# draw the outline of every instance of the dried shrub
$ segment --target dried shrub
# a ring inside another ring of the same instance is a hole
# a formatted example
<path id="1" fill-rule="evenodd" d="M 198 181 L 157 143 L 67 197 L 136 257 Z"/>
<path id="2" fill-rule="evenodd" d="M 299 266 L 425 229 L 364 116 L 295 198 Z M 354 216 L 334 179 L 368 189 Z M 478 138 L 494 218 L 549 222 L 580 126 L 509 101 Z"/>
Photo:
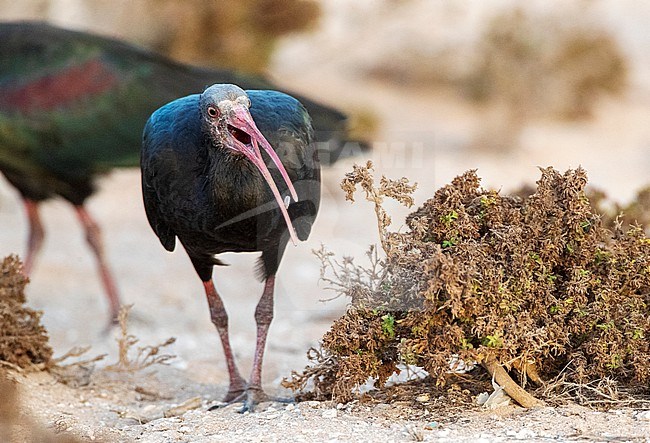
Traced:
<path id="1" fill-rule="evenodd" d="M 373 61 L 367 69 L 368 74 L 400 85 L 409 84 L 419 87 L 448 88 L 466 100 L 481 106 L 480 118 L 470 144 L 472 148 L 483 150 L 507 151 L 520 146 L 520 135 L 525 126 L 536 119 L 547 118 L 576 120 L 592 117 L 602 97 L 621 95 L 627 83 L 628 69 L 625 54 L 615 37 L 602 25 L 589 18 L 589 5 L 573 6 L 542 14 L 526 8 L 508 8 L 485 21 L 484 29 L 471 42 L 451 36 L 441 42 L 437 32 L 435 40 L 428 37 L 431 33 L 409 33 L 387 46 L 377 60 Z"/>
<path id="2" fill-rule="evenodd" d="M 117 371 L 134 373 L 141 370 L 157 364 L 166 364 L 176 356 L 174 355 L 161 353 L 162 349 L 175 343 L 176 339 L 172 336 L 164 342 L 157 345 L 150 345 L 138 347 L 133 353 L 132 351 L 140 339 L 128 332 L 128 318 L 132 305 L 121 306 L 118 316 L 118 322 L 120 329 L 120 334 L 116 340 L 118 344 L 118 361 L 115 363 L 105 368 L 110 371 Z"/>
<path id="3" fill-rule="evenodd" d="M 581 168 L 561 173 L 550 168 L 543 169 L 535 191 L 524 199 L 481 188 L 476 171 L 468 171 L 439 190 L 407 219 L 408 233 L 388 232 L 390 219 L 380 206 L 382 198 L 389 195 L 408 205 L 413 188 L 404 180 L 396 182 L 383 179 L 379 188 L 375 188 L 369 164 L 355 169 L 341 184 L 350 199 L 359 184 L 375 205 L 384 257 L 365 270 L 348 259 L 338 266 L 338 285 L 332 285 L 353 300 L 348 312 L 335 322 L 323 338 L 323 353 L 317 355 L 309 372 L 294 375 L 292 387 L 305 386 L 304 376 L 311 376 L 318 392 L 327 393 L 339 401 L 351 400 L 353 387 L 373 376 L 381 387 L 398 363 L 416 364 L 425 368 L 440 386 L 448 382 L 450 356 L 455 354 L 465 361 L 477 361 L 490 370 L 505 368 L 524 387 L 548 381 L 562 373 L 567 382 L 582 384 L 605 378 L 647 393 L 650 380 L 650 241 L 637 225 L 605 227 L 585 194 L 587 175 Z M 324 273 L 330 282 L 337 282 L 337 276 L 328 277 L 337 265 L 332 253 L 320 250 Z M 319 360 L 328 362 L 318 374 Z"/>
<path id="4" fill-rule="evenodd" d="M 597 98 L 605 94 L 619 94 L 627 84 L 627 65 L 624 53 L 617 41 L 605 27 L 585 18 L 589 16 L 588 8 L 573 7 L 550 13 L 541 13 L 519 8 L 509 8 L 485 20 L 484 29 L 470 42 L 452 38 L 441 43 L 439 34 L 434 41 L 426 41 L 427 34 L 415 33 L 409 37 L 408 33 L 397 42 L 387 46 L 377 60 L 370 64 L 367 71 L 370 75 L 400 84 L 413 84 L 417 86 L 450 86 L 467 98 L 476 102 L 500 103 L 510 110 L 512 119 L 521 121 L 533 117 L 583 118 L 592 115 Z"/>
<path id="5" fill-rule="evenodd" d="M 173 32 L 165 32 L 158 45 L 157 49 L 175 58 L 188 62 L 234 68 L 250 72 L 259 72 L 264 70 L 267 66 L 278 39 L 288 34 L 307 30 L 315 24 L 320 14 L 320 8 L 317 2 L 310 0 L 227 0 L 206 2 L 202 0 L 192 0 L 189 5 L 185 2 L 165 2 L 166 10 L 172 18 Z"/>
<path id="6" fill-rule="evenodd" d="M 10 255 L 3 260 L 0 266 L 0 363 L 10 367 L 26 368 L 34 365 L 47 364 L 52 356 L 52 350 L 49 345 L 47 332 L 40 322 L 42 313 L 31 309 L 24 305 L 26 301 L 24 290 L 28 280 L 22 272 L 22 264 L 16 255 Z"/>
<path id="7" fill-rule="evenodd" d="M 536 118 L 582 119 L 592 117 L 598 100 L 606 94 L 615 95 L 623 91 L 627 81 L 627 69 L 624 55 L 616 40 L 605 30 L 587 23 L 574 21 L 558 15 L 549 17 L 533 15 L 516 9 L 497 16 L 489 23 L 476 48 L 479 57 L 471 72 L 458 82 L 459 89 L 476 102 L 488 104 L 490 111 L 475 135 L 474 147 L 506 150 L 518 147 L 520 134 L 527 123 Z"/>
<path id="8" fill-rule="evenodd" d="M 48 367 L 49 372 L 54 376 L 57 381 L 72 387 L 88 386 L 91 382 L 91 378 L 95 370 L 95 363 L 104 359 L 108 354 L 102 354 L 91 357 L 85 356 L 91 348 L 91 346 L 76 346 L 59 357 L 52 359 Z"/>
<path id="9" fill-rule="evenodd" d="M 626 83 L 627 71 L 624 55 L 614 38 L 605 30 L 591 24 L 571 22 L 560 16 L 538 16 L 516 9 L 497 16 L 489 22 L 481 38 L 477 49 L 481 56 L 473 72 L 464 83 L 464 90 L 473 98 L 480 101 L 498 99 L 506 102 L 512 112 L 529 116 L 558 116 L 564 118 L 580 118 L 591 116 L 597 98 L 605 93 L 621 93 Z"/>

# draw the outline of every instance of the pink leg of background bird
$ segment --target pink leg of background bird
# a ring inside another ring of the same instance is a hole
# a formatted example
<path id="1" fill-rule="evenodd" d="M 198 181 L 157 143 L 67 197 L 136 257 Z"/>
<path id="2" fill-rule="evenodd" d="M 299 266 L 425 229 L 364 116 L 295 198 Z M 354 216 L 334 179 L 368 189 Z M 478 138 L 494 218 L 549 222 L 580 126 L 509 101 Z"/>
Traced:
<path id="1" fill-rule="evenodd" d="M 86 234 L 86 240 L 93 251 L 98 265 L 101 278 L 109 303 L 112 323 L 116 324 L 120 308 L 120 300 L 115 283 L 104 256 L 104 251 L 100 228 L 87 211 L 82 205 L 76 205 L 75 208 L 77 215 L 85 230 Z"/>
<path id="2" fill-rule="evenodd" d="M 24 264 L 23 271 L 25 275 L 29 276 L 34 264 L 35 258 L 42 246 L 44 238 L 44 230 L 40 219 L 39 212 L 38 202 L 25 198 L 23 200 L 29 223 L 29 228 L 28 247 Z"/>

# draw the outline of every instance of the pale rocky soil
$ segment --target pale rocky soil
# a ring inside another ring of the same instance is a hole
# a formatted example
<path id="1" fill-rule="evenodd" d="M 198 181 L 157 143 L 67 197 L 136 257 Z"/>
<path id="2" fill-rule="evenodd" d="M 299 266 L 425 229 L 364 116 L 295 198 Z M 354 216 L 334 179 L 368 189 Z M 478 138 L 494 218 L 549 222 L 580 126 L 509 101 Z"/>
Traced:
<path id="1" fill-rule="evenodd" d="M 147 373 L 131 377 L 99 374 L 89 387 L 70 388 L 56 382 L 47 374 L 36 374 L 20 380 L 25 413 L 35 415 L 51 432 L 59 434 L 70 433 L 85 441 L 206 442 L 230 441 L 235 442 L 285 442 L 335 442 L 354 441 L 367 442 L 426 441 L 449 442 L 548 441 L 640 442 L 647 441 L 650 417 L 647 411 L 613 410 L 606 413 L 575 406 L 549 407 L 528 411 L 512 406 L 506 406 L 493 411 L 460 411 L 456 408 L 453 414 L 430 413 L 422 408 L 413 408 L 401 402 L 393 404 L 380 403 L 360 404 L 356 401 L 346 405 L 323 402 L 306 402 L 286 405 L 280 404 L 264 405 L 257 413 L 238 414 L 236 404 L 216 411 L 205 411 L 214 391 L 225 392 L 223 388 L 215 389 L 188 379 L 187 373 L 168 368 L 155 374 Z M 199 406 L 180 415 L 166 418 L 173 406 L 194 399 Z M 17 435 L 28 436 L 30 431 L 22 430 Z M 148 394 L 137 394 L 135 388 Z"/>
<path id="2" fill-rule="evenodd" d="M 130 330 L 143 345 L 159 343 L 172 336 L 179 340 L 168 350 L 178 357 L 167 367 L 146 370 L 134 375 L 107 373 L 100 368 L 116 360 L 115 333 L 102 335 L 107 310 L 91 257 L 72 211 L 61 201 L 48 202 L 42 207 L 48 236 L 27 292 L 30 305 L 45 312 L 43 318 L 57 356 L 78 345 L 92 345 L 91 354 L 110 353 L 85 386 L 73 387 L 57 383 L 48 373 L 18 376 L 24 412 L 41 426 L 60 433 L 68 432 L 85 440 L 166 442 L 183 441 L 412 441 L 422 438 L 426 441 L 650 441 L 649 414 L 631 410 L 596 411 L 574 406 L 527 411 L 511 406 L 495 411 L 480 411 L 471 406 L 464 412 L 424 414 L 423 409 L 397 404 L 352 404 L 339 409 L 332 403 L 312 403 L 263 405 L 258 413 L 241 415 L 235 406 L 208 412 L 207 407 L 226 393 L 227 377 L 219 341 L 209 318 L 201 286 L 182 250 L 166 254 L 145 221 L 137 170 L 117 171 L 101 181 L 101 190 L 88 204 L 104 228 L 108 255 L 125 302 L 134 304 Z M 588 171 L 591 182 L 624 202 L 650 181 L 650 60 L 649 9 L 635 1 L 596 1 L 602 19 L 614 26 L 633 62 L 631 87 L 622 99 L 603 99 L 593 120 L 574 123 L 535 121 L 526 126 L 517 151 L 495 153 L 466 147 L 484 118 L 484 111 L 461 101 L 452 93 L 396 86 L 360 78 L 356 67 L 394 35 L 375 24 L 384 19 L 388 30 L 394 25 L 384 11 L 365 24 L 361 2 L 331 1 L 322 30 L 312 37 L 288 40 L 279 53 L 271 73 L 280 83 L 348 109 L 371 109 L 382 123 L 371 154 L 379 172 L 394 177 L 407 176 L 421 185 L 415 196 L 418 204 L 465 169 L 477 168 L 486 186 L 509 190 L 539 177 L 537 167 L 551 165 L 560 170 L 581 165 Z M 307 348 L 318 345 L 318 340 L 345 307 L 345 300 L 319 301 L 333 296 L 318 284 L 319 264 L 310 251 L 324 243 L 337 254 L 357 256 L 360 261 L 368 245 L 377 241 L 372 209 L 366 204 L 345 203 L 337 184 L 355 161 L 364 161 L 366 157 L 343 161 L 324 171 L 322 209 L 310 240 L 287 251 L 276 286 L 276 316 L 270 332 L 263 376 L 269 392 L 287 396 L 279 385 L 281 378 L 305 366 Z M 230 255 L 223 258 L 233 266 L 215 270 L 215 280 L 230 313 L 232 342 L 244 373 L 250 369 L 255 337 L 253 310 L 262 287 L 252 275 L 254 256 Z M 26 230 L 24 216 L 15 192 L 0 180 L 0 256 L 23 252 Z M 160 418 L 165 410 L 199 396 L 201 406 L 178 417 Z M 440 32 L 464 31 L 472 23 L 450 24 L 436 28 Z M 389 203 L 398 229 L 407 211 Z M 417 30 L 435 19 L 436 15 L 418 17 Z M 480 2 L 467 2 L 467 7 L 476 8 L 481 13 Z M 29 437 L 29 430 L 21 430 L 18 440 Z"/>

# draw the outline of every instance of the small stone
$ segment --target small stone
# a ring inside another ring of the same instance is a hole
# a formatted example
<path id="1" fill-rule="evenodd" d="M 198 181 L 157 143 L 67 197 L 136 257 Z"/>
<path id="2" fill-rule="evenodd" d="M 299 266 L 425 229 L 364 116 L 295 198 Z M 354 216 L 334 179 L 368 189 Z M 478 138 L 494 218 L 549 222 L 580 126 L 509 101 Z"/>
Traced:
<path id="1" fill-rule="evenodd" d="M 284 408 L 288 411 L 292 411 L 296 409 L 296 406 L 293 404 L 289 404 Z"/>
<path id="2" fill-rule="evenodd" d="M 428 430 L 432 430 L 438 426 L 438 423 L 434 421 L 427 423 L 424 427 L 424 429 Z"/>
<path id="3" fill-rule="evenodd" d="M 320 406 L 321 402 L 317 401 L 308 401 L 307 404 L 309 407 L 316 408 L 319 406 Z"/>
<path id="4" fill-rule="evenodd" d="M 329 409 L 322 412 L 322 417 L 325 418 L 336 418 L 338 414 L 338 411 L 335 409 Z"/>
<path id="5" fill-rule="evenodd" d="M 426 402 L 430 400 L 430 395 L 427 393 L 423 393 L 425 394 L 421 394 L 416 397 L 416 401 L 421 402 Z"/>
<path id="6" fill-rule="evenodd" d="M 336 406 L 336 409 L 339 410 L 343 409 L 346 406 L 342 403 L 338 403 Z"/>

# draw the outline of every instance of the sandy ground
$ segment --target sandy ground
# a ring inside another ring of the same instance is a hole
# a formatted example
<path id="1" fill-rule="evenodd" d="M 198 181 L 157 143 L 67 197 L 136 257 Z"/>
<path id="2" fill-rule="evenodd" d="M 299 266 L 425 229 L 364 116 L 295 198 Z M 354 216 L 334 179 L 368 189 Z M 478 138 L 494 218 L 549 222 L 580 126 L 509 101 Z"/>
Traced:
<path id="1" fill-rule="evenodd" d="M 426 441 L 650 441 L 650 423 L 647 414 L 631 410 L 600 412 L 574 407 L 525 411 L 515 407 L 437 417 L 399 405 L 364 405 L 356 403 L 339 409 L 333 404 L 264 405 L 257 414 L 240 415 L 234 406 L 207 412 L 207 407 L 226 393 L 227 374 L 218 337 L 210 321 L 202 287 L 182 249 L 167 254 L 147 225 L 142 206 L 138 170 L 120 170 L 101 180 L 99 193 L 89 201 L 89 208 L 103 226 L 107 253 L 125 303 L 134 305 L 129 329 L 143 345 L 159 343 L 173 336 L 179 340 L 168 350 L 177 356 L 169 366 L 132 375 L 115 375 L 98 369 L 90 385 L 77 388 L 56 383 L 48 373 L 19 377 L 25 412 L 34 414 L 41 425 L 57 432 L 69 432 L 86 440 L 167 442 L 182 441 L 413 441 L 422 438 Z M 571 123 L 536 121 L 525 126 L 519 150 L 497 153 L 467 148 L 468 143 L 484 118 L 484 110 L 473 107 L 447 92 L 401 87 L 359 78 L 350 65 L 354 52 L 332 43 L 329 51 L 310 51 L 339 23 L 332 18 L 313 38 L 286 41 L 271 72 L 278 82 L 345 108 L 373 109 L 382 123 L 371 154 L 378 171 L 394 178 L 405 175 L 420 184 L 415 200 L 418 204 L 465 169 L 477 168 L 485 186 L 509 190 L 539 178 L 537 166 L 553 166 L 560 170 L 583 165 L 592 183 L 624 202 L 650 181 L 650 82 L 642 49 L 648 47 L 650 36 L 641 32 L 630 37 L 628 27 L 623 33 L 634 61 L 633 82 L 623 99 L 603 99 L 593 120 Z M 340 255 L 362 256 L 368 245 L 378 241 L 371 206 L 345 202 L 337 184 L 355 161 L 365 161 L 365 157 L 342 161 L 323 172 L 323 207 L 309 241 L 287 250 L 277 281 L 275 319 L 271 327 L 264 369 L 264 381 L 269 392 L 282 395 L 281 378 L 305 366 L 307 348 L 315 346 L 330 324 L 345 309 L 345 300 L 321 302 L 333 295 L 318 284 L 319 264 L 310 251 L 323 243 Z M 43 318 L 57 356 L 78 345 L 92 345 L 91 354 L 110 354 L 98 368 L 116 360 L 115 333 L 102 334 L 107 311 L 93 261 L 71 208 L 60 200 L 44 203 L 42 213 L 48 235 L 27 292 L 30 305 L 45 312 Z M 256 332 L 252 313 L 263 286 L 253 277 L 254 255 L 225 255 L 224 260 L 232 265 L 215 271 L 215 280 L 231 317 L 231 340 L 243 373 L 249 372 Z M 25 251 L 26 223 L 17 195 L 4 181 L 0 181 L 0 256 Z M 179 417 L 160 418 L 166 409 L 198 396 L 201 406 Z M 389 203 L 396 229 L 402 225 L 406 210 Z M 624 23 L 614 12 L 607 19 Z M 137 394 L 136 386 L 151 394 Z"/>

